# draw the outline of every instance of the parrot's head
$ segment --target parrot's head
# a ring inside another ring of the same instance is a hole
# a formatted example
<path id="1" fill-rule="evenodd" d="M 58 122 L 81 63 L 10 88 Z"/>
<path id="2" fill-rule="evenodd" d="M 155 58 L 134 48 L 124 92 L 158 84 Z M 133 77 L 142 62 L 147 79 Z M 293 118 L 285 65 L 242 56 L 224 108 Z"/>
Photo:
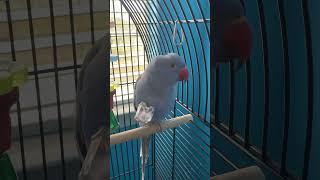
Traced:
<path id="1" fill-rule="evenodd" d="M 245 16 L 244 8 L 239 0 L 221 0 L 216 2 L 216 13 L 215 26 L 216 28 L 215 33 L 215 37 L 216 51 L 217 63 L 225 63 L 235 58 L 240 60 L 243 64 L 250 56 L 252 47 L 252 33 L 251 28 Z"/>
<path id="2" fill-rule="evenodd" d="M 187 69 L 185 64 L 179 56 L 175 53 L 168 53 L 170 54 L 158 56 L 154 59 L 152 64 L 150 65 L 153 66 L 152 71 L 152 73 L 155 73 L 161 82 L 158 82 L 161 84 L 170 86 L 175 84 L 180 81 L 183 81 L 188 80 L 188 69 Z"/>

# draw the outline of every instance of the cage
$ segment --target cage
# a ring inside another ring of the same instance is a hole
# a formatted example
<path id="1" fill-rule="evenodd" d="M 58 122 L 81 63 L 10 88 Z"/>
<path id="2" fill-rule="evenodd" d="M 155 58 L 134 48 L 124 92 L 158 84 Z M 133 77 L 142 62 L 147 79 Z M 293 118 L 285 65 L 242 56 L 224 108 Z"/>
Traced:
<path id="1" fill-rule="evenodd" d="M 132 100 L 133 87 L 136 79 L 155 56 L 173 52 L 183 54 L 183 58 L 191 74 L 192 80 L 178 86 L 178 95 L 175 107 L 167 117 L 168 119 L 174 117 L 192 113 L 195 120 L 195 124 L 189 124 L 154 135 L 152 143 L 151 154 L 149 158 L 145 175 L 146 179 L 169 179 L 173 178 L 192 179 L 209 179 L 210 175 L 210 127 L 205 125 L 209 123 L 209 65 L 210 56 L 209 41 L 209 24 L 210 20 L 209 2 L 182 2 L 150 1 L 122 1 L 112 0 L 110 7 L 111 23 L 116 25 L 110 29 L 112 53 L 119 55 L 119 61 L 111 64 L 111 80 L 115 80 L 115 71 L 121 71 L 121 62 L 127 65 L 122 70 L 124 75 L 120 80 L 124 84 L 118 90 L 117 94 L 122 95 L 116 102 L 120 100 L 121 106 L 116 103 L 115 113 L 121 114 L 118 118 L 120 122 L 121 132 L 137 127 L 137 122 L 133 119 L 134 109 Z M 111 150 L 111 158 L 110 163 L 111 167 L 110 174 L 111 179 L 141 179 L 141 171 L 139 150 L 140 146 L 139 139 L 113 146 Z M 194 32 L 196 39 L 191 40 Z M 195 11 L 192 16 L 189 11 Z M 118 111 L 128 111 L 122 114 Z M 187 24 L 190 19 L 193 23 Z M 196 7 L 190 8 L 195 3 Z M 138 39 L 132 42 L 134 38 Z"/>
<path id="2" fill-rule="evenodd" d="M 315 180 L 320 179 L 318 168 L 320 164 L 319 121 L 320 89 L 319 39 L 320 23 L 317 9 L 320 5 L 318 0 L 277 0 L 271 1 L 253 0 L 240 0 L 245 9 L 245 14 L 252 27 L 253 37 L 253 50 L 249 59 L 244 66 L 237 71 L 232 71 L 232 62 L 212 67 L 214 47 L 211 45 L 214 26 L 215 1 L 201 0 L 111 0 L 110 4 L 106 1 L 95 0 L 43 1 L 38 0 L 14 1 L 0 1 L 0 47 L 0 60 L 10 60 L 29 64 L 29 80 L 20 90 L 20 99 L 11 111 L 12 123 L 12 145 L 8 153 L 19 179 L 77 179 L 81 165 L 73 138 L 74 130 L 73 108 L 79 72 L 86 52 L 94 42 L 105 34 L 105 18 L 110 18 L 110 27 L 111 53 L 118 56 L 118 60 L 110 62 L 110 80 L 119 84 L 113 99 L 114 106 L 112 110 L 120 124 L 117 133 L 139 127 L 134 120 L 133 91 L 136 78 L 141 74 L 152 59 L 158 55 L 174 52 L 180 55 L 185 61 L 190 72 L 190 79 L 185 83 L 178 85 L 178 91 L 174 109 L 167 115 L 168 119 L 190 113 L 193 117 L 193 122 L 164 132 L 155 134 L 152 139 L 152 146 L 147 168 L 146 179 L 209 179 L 210 177 L 254 165 L 260 167 L 268 180 L 289 179 Z M 110 179 L 141 179 L 139 151 L 139 139 L 111 146 L 110 163 Z"/>

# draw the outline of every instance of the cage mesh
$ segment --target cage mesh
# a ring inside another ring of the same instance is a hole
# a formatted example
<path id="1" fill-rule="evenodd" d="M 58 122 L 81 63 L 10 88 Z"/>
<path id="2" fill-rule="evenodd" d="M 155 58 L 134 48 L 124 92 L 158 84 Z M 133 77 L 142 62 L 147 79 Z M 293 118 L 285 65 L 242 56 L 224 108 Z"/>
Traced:
<path id="1" fill-rule="evenodd" d="M 209 10 L 206 6 L 209 2 L 204 3 L 192 2 L 180 4 L 175 2 L 178 9 L 173 9 L 173 2 L 161 1 L 112 1 L 112 7 L 115 8 L 118 4 L 118 9 L 112 9 L 114 17 L 117 11 L 121 11 L 124 15 L 123 20 L 129 17 L 133 28 L 139 36 L 141 44 L 144 47 L 143 52 L 139 51 L 139 53 L 144 55 L 143 67 L 156 56 L 172 52 L 178 53 L 186 63 L 187 67 L 192 71 L 190 76 L 192 80 L 179 86 L 175 107 L 167 116 L 167 119 L 186 114 L 192 114 L 195 120 L 195 124 L 189 124 L 161 133 L 156 134 L 153 140 L 152 153 L 149 159 L 149 168 L 146 175 L 148 179 L 169 179 L 173 178 L 182 179 L 208 179 L 210 174 L 210 161 L 209 116 L 209 59 L 209 17 L 210 15 Z M 113 177 L 124 176 L 131 179 L 139 178 L 140 174 L 140 167 L 138 149 L 139 148 L 138 141 L 134 141 L 121 144 L 113 149 L 112 171 L 114 171 Z M 119 117 L 120 123 L 127 121 L 127 129 L 130 123 L 137 124 L 133 121 Z M 134 110 L 131 105 L 131 110 L 128 118 L 133 116 Z M 195 3 L 197 10 L 191 8 L 191 3 Z M 132 51 L 127 50 L 127 60 L 131 58 L 129 53 Z M 124 172 L 117 171 L 121 166 L 124 166 Z M 126 74 L 130 74 L 132 70 L 128 68 Z M 121 154 L 123 159 L 119 159 L 119 153 L 124 150 Z M 176 33 L 176 39 L 173 39 L 174 30 Z M 127 162 L 126 158 L 132 156 L 130 160 Z M 119 32 L 121 35 L 125 36 L 124 32 Z M 193 33 L 197 34 L 193 38 Z M 126 63 L 125 59 L 121 62 Z M 126 27 L 120 26 L 126 30 Z M 114 159 L 118 160 L 116 164 Z M 115 29 L 119 30 L 116 25 Z M 118 107 L 120 110 L 123 106 Z M 135 160 L 136 164 L 132 164 Z"/>

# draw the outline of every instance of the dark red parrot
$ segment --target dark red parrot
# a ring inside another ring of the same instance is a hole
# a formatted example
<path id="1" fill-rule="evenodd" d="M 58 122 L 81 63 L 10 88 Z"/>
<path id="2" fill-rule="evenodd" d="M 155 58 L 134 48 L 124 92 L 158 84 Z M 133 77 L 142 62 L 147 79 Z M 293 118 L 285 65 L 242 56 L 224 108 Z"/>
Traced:
<path id="1" fill-rule="evenodd" d="M 214 60 L 213 64 L 215 68 L 219 64 L 224 63 L 235 62 L 237 61 L 238 65 L 237 69 L 243 64 L 247 61 L 250 56 L 252 48 L 252 33 L 251 28 L 245 16 L 245 12 L 244 8 L 239 0 L 215 0 L 215 8 L 214 31 Z"/>

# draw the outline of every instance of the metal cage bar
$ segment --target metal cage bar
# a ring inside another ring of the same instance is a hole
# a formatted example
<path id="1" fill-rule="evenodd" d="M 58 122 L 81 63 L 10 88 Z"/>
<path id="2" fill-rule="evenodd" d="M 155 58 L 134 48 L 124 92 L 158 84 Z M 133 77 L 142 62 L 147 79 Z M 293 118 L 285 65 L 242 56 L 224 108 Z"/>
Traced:
<path id="1" fill-rule="evenodd" d="M 47 166 L 46 153 L 45 147 L 43 125 L 43 121 L 41 107 L 40 90 L 39 83 L 39 79 L 37 71 L 38 70 L 37 63 L 36 53 L 34 36 L 34 32 L 33 25 L 31 8 L 31 4 L 30 0 L 26 0 L 27 3 L 28 15 L 29 28 L 31 41 L 32 50 L 33 62 L 33 68 L 35 72 L 35 84 L 37 96 L 37 104 L 39 120 L 40 131 L 41 141 L 42 157 L 43 161 L 43 165 L 44 179 L 47 180 L 48 178 Z"/>
<path id="2" fill-rule="evenodd" d="M 65 180 L 66 178 L 66 170 L 64 150 L 62 123 L 61 109 L 59 83 L 59 75 L 57 69 L 58 64 L 57 59 L 57 55 L 56 36 L 55 24 L 53 8 L 53 4 L 52 0 L 49 0 L 50 14 L 51 30 L 53 51 L 54 63 L 55 84 L 56 90 L 56 97 L 57 107 L 58 121 L 59 131 L 60 151 L 61 160 L 62 170 L 62 179 Z"/>

